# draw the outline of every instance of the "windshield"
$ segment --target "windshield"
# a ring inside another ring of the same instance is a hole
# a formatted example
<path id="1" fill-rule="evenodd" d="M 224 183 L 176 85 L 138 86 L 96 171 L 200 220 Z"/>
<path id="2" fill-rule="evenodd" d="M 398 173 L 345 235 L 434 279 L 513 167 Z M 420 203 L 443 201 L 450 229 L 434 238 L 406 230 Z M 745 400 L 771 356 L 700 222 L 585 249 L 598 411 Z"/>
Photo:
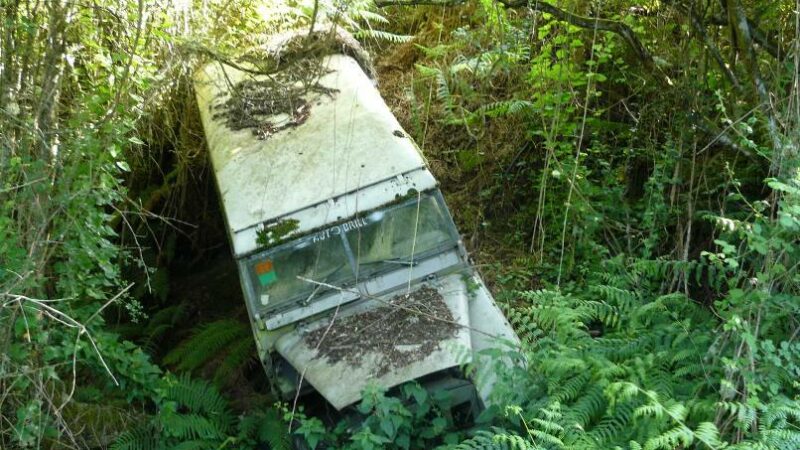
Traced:
<path id="1" fill-rule="evenodd" d="M 453 245 L 448 225 L 449 220 L 442 206 L 432 197 L 424 197 L 419 202 L 414 201 L 399 208 L 375 211 L 364 217 L 364 225 L 346 234 L 348 243 L 355 257 L 357 278 L 362 279 L 383 271 L 396 269 L 403 266 L 409 267 L 417 261 Z"/>
<path id="2" fill-rule="evenodd" d="M 382 273 L 411 267 L 426 258 L 455 246 L 457 237 L 445 206 L 437 196 L 430 195 L 412 199 L 402 203 L 370 212 L 346 222 L 325 229 L 249 258 L 246 262 L 251 293 L 258 308 L 268 310 L 305 304 L 332 290 L 331 286 L 350 288 L 358 282 Z"/>

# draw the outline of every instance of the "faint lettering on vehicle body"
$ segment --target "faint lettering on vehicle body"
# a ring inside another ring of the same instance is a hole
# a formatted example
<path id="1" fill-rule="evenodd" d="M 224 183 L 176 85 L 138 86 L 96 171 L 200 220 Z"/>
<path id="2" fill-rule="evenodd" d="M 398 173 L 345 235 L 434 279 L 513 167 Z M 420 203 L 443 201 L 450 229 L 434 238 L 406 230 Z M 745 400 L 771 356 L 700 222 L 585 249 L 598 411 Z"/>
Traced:
<path id="1" fill-rule="evenodd" d="M 341 234 L 349 232 L 349 231 L 361 228 L 367 225 L 367 221 L 363 218 L 357 218 L 350 221 L 326 229 L 314 235 L 312 239 L 314 243 L 323 241 L 333 236 L 337 236 Z"/>

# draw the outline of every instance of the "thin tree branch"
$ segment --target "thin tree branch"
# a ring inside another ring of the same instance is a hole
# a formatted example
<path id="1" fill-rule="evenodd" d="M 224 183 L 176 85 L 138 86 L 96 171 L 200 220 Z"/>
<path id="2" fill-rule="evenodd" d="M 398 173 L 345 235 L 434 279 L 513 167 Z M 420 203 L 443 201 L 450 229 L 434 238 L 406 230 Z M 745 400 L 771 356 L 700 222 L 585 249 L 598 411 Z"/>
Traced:
<path id="1" fill-rule="evenodd" d="M 556 7 L 546 2 L 535 0 L 498 0 L 503 4 L 510 8 L 527 7 L 532 10 L 547 13 L 552 15 L 558 19 L 579 27 L 589 29 L 594 29 L 601 31 L 611 32 L 618 35 L 623 38 L 626 42 L 634 51 L 639 59 L 647 65 L 652 65 L 653 62 L 652 57 L 630 27 L 621 22 L 605 19 L 587 17 L 574 14 Z"/>
<path id="2" fill-rule="evenodd" d="M 697 16 L 690 7 L 686 12 L 693 29 L 698 36 L 703 42 L 723 73 L 729 81 L 737 90 L 741 90 L 741 87 L 736 76 L 725 61 L 716 45 L 706 32 L 704 25 L 700 21 Z"/>
<path id="3" fill-rule="evenodd" d="M 616 34 L 623 38 L 645 65 L 649 66 L 653 64 L 652 56 L 638 38 L 630 27 L 621 22 L 605 19 L 597 19 L 578 15 L 556 7 L 549 3 L 536 0 L 497 0 L 507 8 L 527 8 L 532 11 L 537 11 L 549 14 L 560 20 L 581 28 L 590 29 L 595 29 Z M 392 6 L 413 6 L 424 5 L 455 6 L 463 4 L 465 0 L 378 0 L 375 5 L 379 7 Z"/>
<path id="4" fill-rule="evenodd" d="M 314 28 L 316 24 L 319 8 L 319 0 L 315 0 L 314 3 L 308 35 L 310 37 L 314 32 Z"/>
<path id="5" fill-rule="evenodd" d="M 735 29 L 741 43 L 741 47 L 747 63 L 756 93 L 760 101 L 762 110 L 767 120 L 767 127 L 773 146 L 771 169 L 778 176 L 786 175 L 784 161 L 785 155 L 771 103 L 769 93 L 760 71 L 747 18 L 740 0 L 726 0 L 726 7 L 731 27 Z"/>
<path id="6" fill-rule="evenodd" d="M 436 6 L 455 6 L 464 4 L 466 0 L 377 0 L 374 5 L 380 8 L 391 6 L 421 6 L 425 5 Z"/>
<path id="7" fill-rule="evenodd" d="M 777 60 L 782 60 L 790 53 L 779 46 L 779 43 L 775 42 L 774 37 L 768 35 L 762 30 L 751 20 L 747 17 L 746 21 L 751 34 L 752 39 L 756 43 L 769 54 Z M 705 22 L 709 25 L 720 26 L 728 26 L 728 22 L 726 17 L 719 15 L 710 16 Z"/>
<path id="8" fill-rule="evenodd" d="M 747 22 L 750 29 L 753 40 L 763 49 L 777 60 L 782 60 L 787 56 L 788 52 L 783 49 L 751 21 L 748 18 Z"/>

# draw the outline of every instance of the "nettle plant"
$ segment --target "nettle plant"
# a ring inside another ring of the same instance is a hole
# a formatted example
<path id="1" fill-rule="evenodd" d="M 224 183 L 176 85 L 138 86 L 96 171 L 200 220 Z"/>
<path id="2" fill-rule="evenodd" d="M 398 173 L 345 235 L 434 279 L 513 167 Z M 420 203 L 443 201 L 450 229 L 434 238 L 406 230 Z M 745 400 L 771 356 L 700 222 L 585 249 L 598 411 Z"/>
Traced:
<path id="1" fill-rule="evenodd" d="M 771 200 L 748 203 L 751 213 L 749 218 L 738 220 L 715 217 L 723 232 L 716 241 L 718 252 L 704 254 L 719 272 L 728 274 L 726 281 L 727 293 L 713 305 L 722 324 L 716 343 L 722 354 L 720 362 L 724 370 L 719 392 L 724 428 L 739 435 L 754 435 L 780 448 L 796 448 L 800 440 L 797 427 L 800 422 L 800 377 L 800 344 L 796 340 L 799 329 L 796 319 L 800 310 L 800 298 L 798 288 L 798 266 L 800 262 L 800 179 L 796 172 L 792 178 L 784 180 L 771 178 L 765 181 L 772 190 Z M 735 198 L 744 202 L 744 197 L 737 193 Z"/>
<path id="2" fill-rule="evenodd" d="M 398 395 L 387 395 L 386 390 L 373 385 L 366 388 L 361 402 L 356 409 L 357 414 L 342 420 L 332 427 L 327 427 L 319 418 L 306 416 L 301 409 L 293 412 L 286 410 L 284 418 L 294 424 L 293 434 L 301 438 L 310 449 L 323 448 L 360 449 L 368 450 L 379 449 L 407 449 L 432 448 L 441 445 L 458 443 L 463 436 L 462 432 L 457 431 L 453 416 L 450 412 L 451 399 L 448 393 L 441 391 L 430 393 L 414 381 L 400 386 Z"/>

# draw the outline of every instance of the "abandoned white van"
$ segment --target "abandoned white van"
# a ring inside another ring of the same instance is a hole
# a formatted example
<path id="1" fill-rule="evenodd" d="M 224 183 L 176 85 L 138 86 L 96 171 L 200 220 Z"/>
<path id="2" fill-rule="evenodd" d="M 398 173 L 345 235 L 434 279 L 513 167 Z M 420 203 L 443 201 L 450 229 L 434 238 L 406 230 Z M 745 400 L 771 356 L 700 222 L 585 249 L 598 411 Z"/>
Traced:
<path id="1" fill-rule="evenodd" d="M 485 403 L 493 380 L 471 380 L 459 375 L 458 367 L 470 361 L 475 351 L 519 340 L 471 265 L 442 195 L 417 146 L 399 124 L 358 62 L 349 56 L 334 53 L 317 60 L 319 68 L 311 83 L 291 73 L 263 75 L 215 61 L 198 72 L 195 85 L 210 155 L 260 359 L 271 380 L 286 398 L 309 389 L 317 390 L 337 411 L 356 403 L 370 382 L 387 388 L 416 379 L 430 389 L 450 389 L 458 400 Z"/>

